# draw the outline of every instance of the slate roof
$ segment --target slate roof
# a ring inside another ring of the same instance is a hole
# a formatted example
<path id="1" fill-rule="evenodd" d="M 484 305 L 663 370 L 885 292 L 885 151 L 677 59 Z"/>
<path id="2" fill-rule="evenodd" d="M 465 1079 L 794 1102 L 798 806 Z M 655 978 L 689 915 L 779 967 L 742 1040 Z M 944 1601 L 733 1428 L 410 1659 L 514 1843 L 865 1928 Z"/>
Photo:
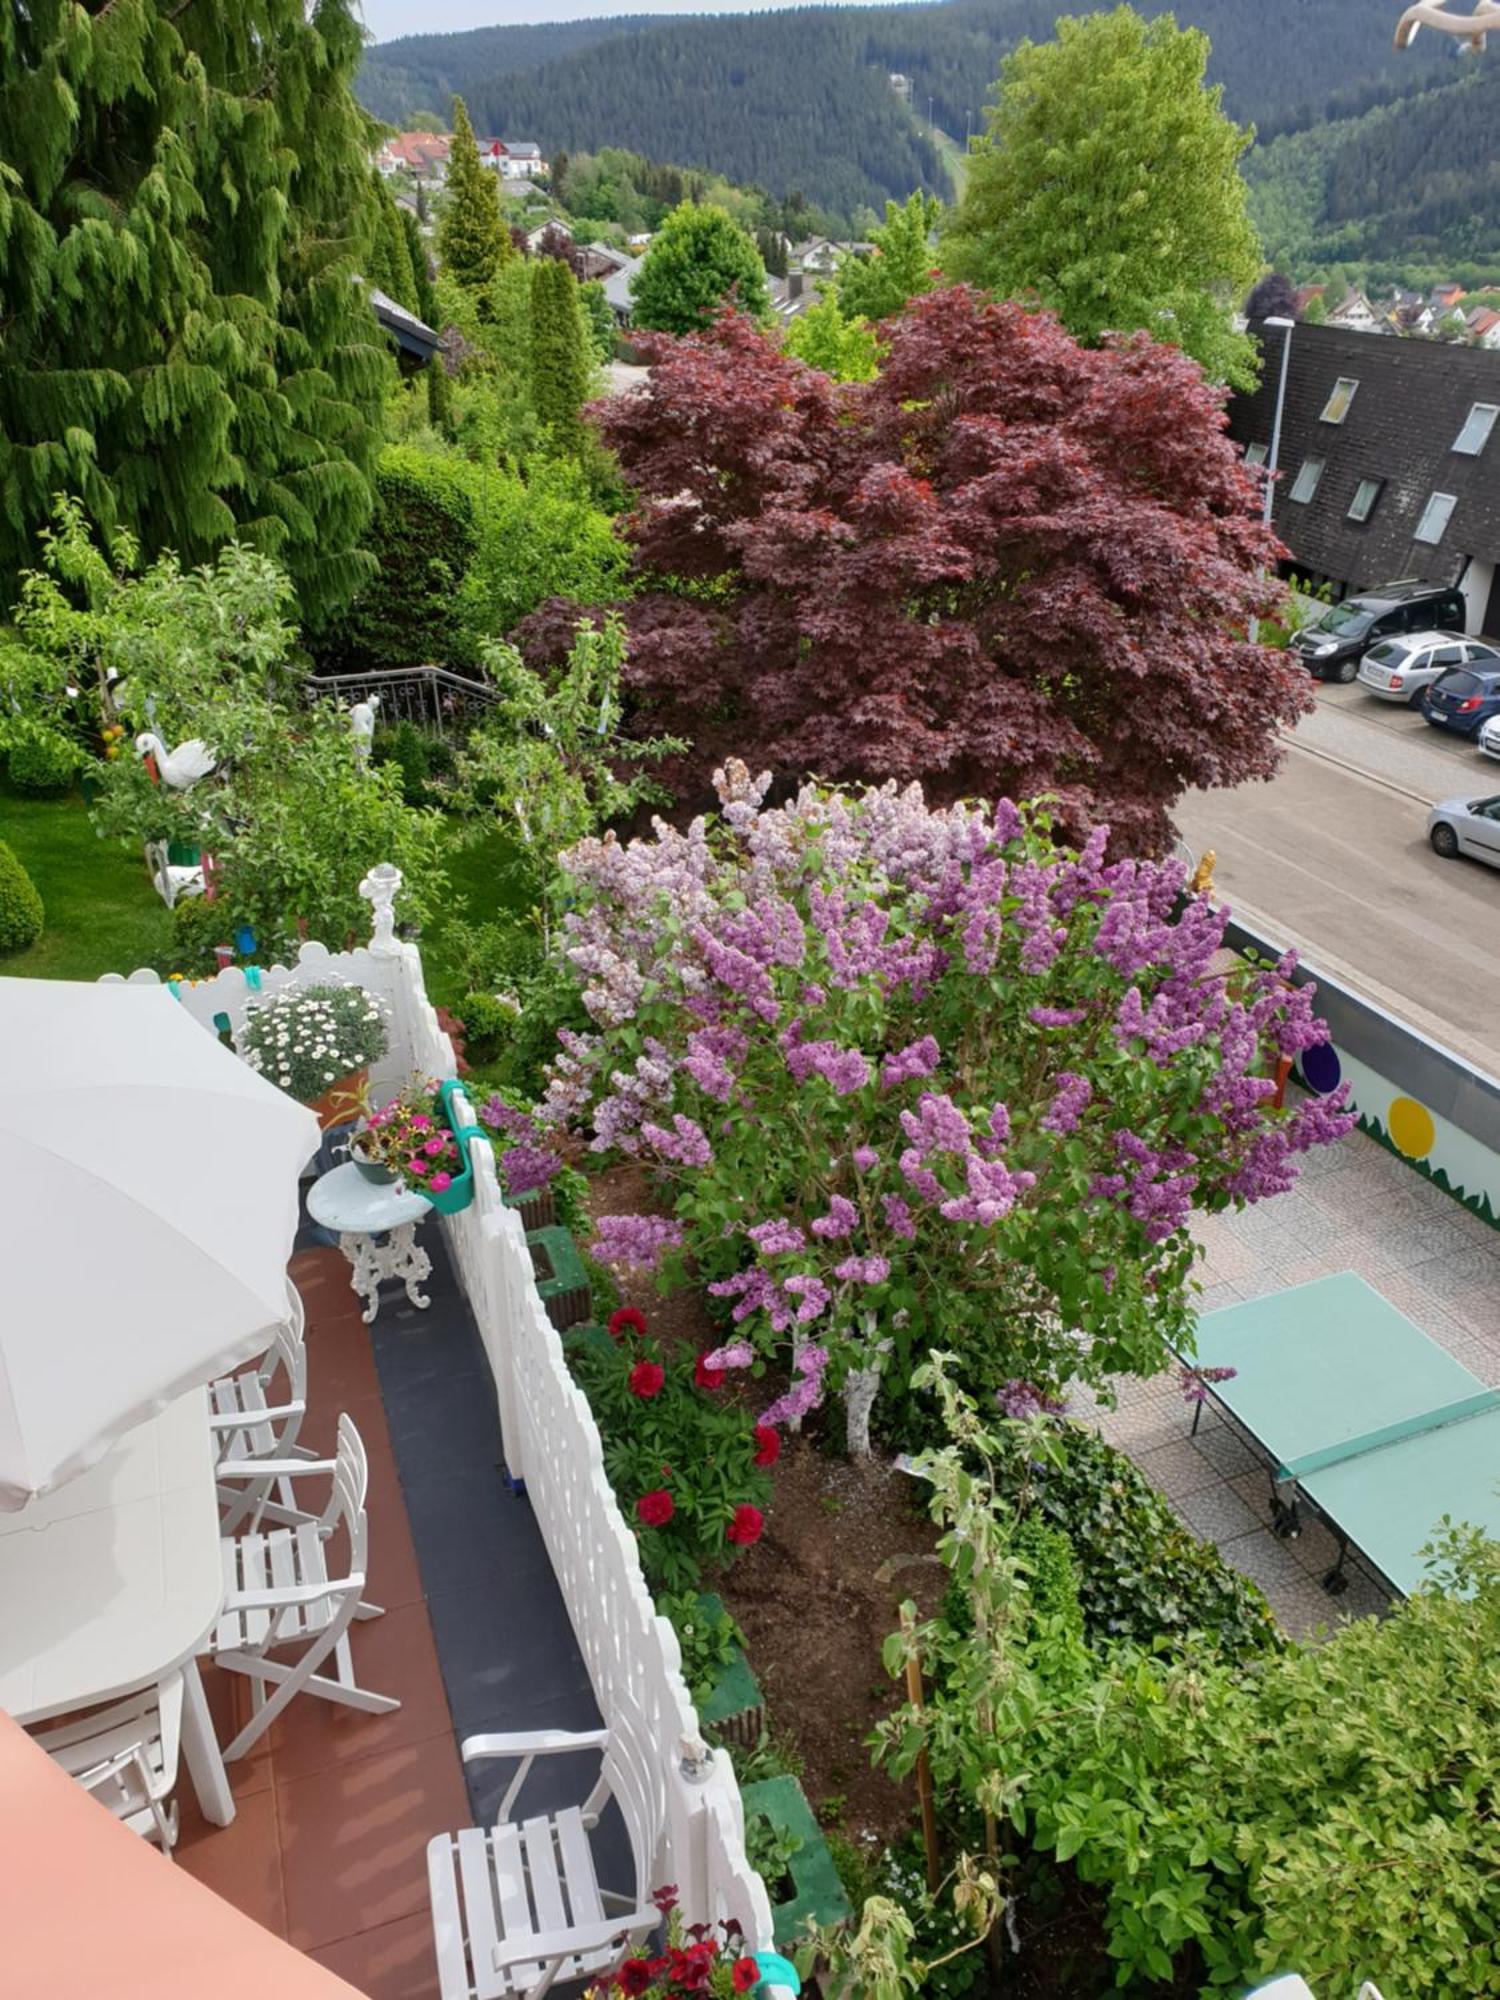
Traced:
<path id="1" fill-rule="evenodd" d="M 1292 335 L 1273 523 L 1299 568 L 1358 587 L 1403 576 L 1455 582 L 1467 557 L 1500 562 L 1500 421 L 1478 455 L 1455 453 L 1453 446 L 1475 402 L 1500 404 L 1500 353 L 1413 339 L 1373 340 L 1359 332 L 1303 324 Z M 1284 337 L 1278 330 L 1250 327 L 1265 349 L 1262 382 L 1255 393 L 1235 395 L 1229 403 L 1230 435 L 1242 445 L 1269 446 Z M 1414 532 L 1434 491 L 1454 495 L 1457 502 L 1439 543 L 1417 542 Z M 1339 377 L 1359 382 L 1342 424 L 1322 422 L 1322 413 Z M 1300 467 L 1311 458 L 1325 461 L 1312 501 L 1297 504 L 1289 496 Z M 1349 507 L 1362 480 L 1384 482 L 1370 518 L 1361 524 L 1348 519 Z"/>
<path id="2" fill-rule="evenodd" d="M 368 290 L 369 301 L 378 321 L 394 340 L 397 346 L 424 364 L 442 347 L 441 335 L 378 288 L 371 286 Z"/>

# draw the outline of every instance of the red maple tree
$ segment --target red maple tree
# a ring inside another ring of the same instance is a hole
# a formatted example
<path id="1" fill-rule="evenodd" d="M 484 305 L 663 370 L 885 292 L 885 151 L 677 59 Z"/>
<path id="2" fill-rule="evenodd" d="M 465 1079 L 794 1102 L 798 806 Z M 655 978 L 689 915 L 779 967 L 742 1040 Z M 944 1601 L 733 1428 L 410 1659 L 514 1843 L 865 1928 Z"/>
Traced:
<path id="1" fill-rule="evenodd" d="M 731 752 L 785 777 L 921 780 L 931 797 L 1058 794 L 1070 830 L 1108 820 L 1124 848 L 1158 850 L 1170 837 L 1170 808 L 1185 790 L 1271 776 L 1279 759 L 1277 730 L 1311 705 L 1306 671 L 1286 654 L 1247 642 L 1249 620 L 1273 610 L 1278 592 L 1263 579 L 1283 551 L 1258 522 L 1255 490 L 1224 430 L 1223 396 L 1181 352 L 1140 335 L 1086 351 L 1051 316 L 953 287 L 921 297 L 885 329 L 889 351 L 874 381 L 841 385 L 799 363 L 733 312 L 702 336 L 642 340 L 655 366 L 644 391 L 604 401 L 594 413 L 637 498 L 623 525 L 634 547 L 642 591 L 625 608 L 632 641 L 627 676 L 645 725 L 689 739 L 693 766 L 674 775 L 687 785 Z M 560 655 L 579 608 L 557 604 L 540 611 L 519 634 L 533 658 Z"/>

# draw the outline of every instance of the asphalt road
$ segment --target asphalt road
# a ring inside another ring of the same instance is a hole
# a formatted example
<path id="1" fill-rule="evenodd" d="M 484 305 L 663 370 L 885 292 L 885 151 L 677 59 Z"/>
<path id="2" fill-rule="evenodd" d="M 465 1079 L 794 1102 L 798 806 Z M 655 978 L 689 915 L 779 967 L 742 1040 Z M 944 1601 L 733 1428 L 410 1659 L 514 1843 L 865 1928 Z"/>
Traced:
<path id="1" fill-rule="evenodd" d="M 1315 965 L 1322 960 L 1381 1003 L 1403 1012 L 1441 1041 L 1500 1072 L 1500 871 L 1468 860 L 1443 861 L 1426 844 L 1426 807 L 1446 798 L 1500 794 L 1500 763 L 1481 757 L 1472 744 L 1431 727 L 1415 712 L 1379 701 L 1355 686 L 1318 686 L 1318 708 L 1289 735 L 1285 765 L 1273 782 L 1187 796 L 1176 814 L 1183 841 L 1196 854 L 1213 847 L 1218 857 L 1214 880 L 1222 899 L 1265 918 Z"/>

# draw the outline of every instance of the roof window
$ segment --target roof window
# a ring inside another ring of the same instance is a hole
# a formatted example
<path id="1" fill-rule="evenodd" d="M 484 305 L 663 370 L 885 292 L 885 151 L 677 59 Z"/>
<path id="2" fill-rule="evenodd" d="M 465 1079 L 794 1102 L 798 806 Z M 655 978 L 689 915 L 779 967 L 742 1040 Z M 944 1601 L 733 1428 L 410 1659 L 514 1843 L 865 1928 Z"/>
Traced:
<path id="1" fill-rule="evenodd" d="M 1379 479 L 1363 479 L 1359 483 L 1348 511 L 1348 519 L 1360 523 L 1368 521 L 1372 515 L 1385 482 Z"/>
<path id="2" fill-rule="evenodd" d="M 1315 495 L 1326 461 L 1310 458 L 1303 461 L 1288 495 L 1292 502 L 1309 503 Z"/>
<path id="3" fill-rule="evenodd" d="M 1435 491 L 1429 498 L 1415 531 L 1415 540 L 1434 545 L 1442 540 L 1456 503 L 1456 495 Z"/>
<path id="4" fill-rule="evenodd" d="M 1263 466 L 1266 462 L 1268 454 L 1268 446 L 1263 443 L 1252 442 L 1246 445 L 1244 452 L 1244 463 L 1248 466 Z"/>
<path id="5" fill-rule="evenodd" d="M 1483 449 L 1500 412 L 1500 404 L 1476 402 L 1471 408 L 1453 446 L 1454 452 L 1477 456 Z"/>
<path id="6" fill-rule="evenodd" d="M 1357 378 L 1338 378 L 1322 411 L 1320 421 L 1336 425 L 1344 422 L 1359 385 Z"/>

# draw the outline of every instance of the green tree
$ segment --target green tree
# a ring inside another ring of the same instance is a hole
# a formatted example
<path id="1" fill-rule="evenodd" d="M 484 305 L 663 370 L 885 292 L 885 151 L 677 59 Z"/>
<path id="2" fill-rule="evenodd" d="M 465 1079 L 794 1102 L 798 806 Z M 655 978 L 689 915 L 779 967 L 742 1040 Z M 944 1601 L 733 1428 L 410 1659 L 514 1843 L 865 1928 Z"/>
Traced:
<path id="1" fill-rule="evenodd" d="M 488 287 L 500 266 L 515 254 L 501 214 L 497 175 L 479 159 L 476 140 L 463 98 L 456 98 L 445 202 L 439 224 L 437 242 L 439 258 L 445 272 L 463 286 L 478 291 Z"/>
<path id="2" fill-rule="evenodd" d="M 729 298 L 757 321 L 768 316 L 769 300 L 764 270 L 752 239 L 720 208 L 683 202 L 664 220 L 636 276 L 633 289 L 633 320 L 638 327 L 683 334 L 699 331 L 711 322 Z"/>
<path id="3" fill-rule="evenodd" d="M 369 123 L 350 93 L 363 39 L 351 0 L 196 0 L 121 0 L 100 8 L 40 0 L 0 9 L 0 320 L 0 605 L 8 600 L 62 489 L 75 493 L 104 535 L 127 529 L 149 554 L 168 547 L 196 562 L 234 534 L 276 556 L 295 580 L 304 616 L 316 619 L 348 599 L 367 571 L 356 547 L 371 507 L 368 475 L 390 363 L 359 286 L 377 219 L 369 178 Z"/>
<path id="4" fill-rule="evenodd" d="M 413 279 L 416 313 L 427 325 L 436 326 L 437 305 L 427 248 L 418 217 L 405 207 L 397 211 L 405 235 Z"/>
<path id="5" fill-rule="evenodd" d="M 410 312 L 419 313 L 416 275 L 412 265 L 408 236 L 402 225 L 401 213 L 381 176 L 372 170 L 371 178 L 378 219 L 365 272 L 368 282 Z"/>
<path id="6" fill-rule="evenodd" d="M 987 132 L 974 146 L 963 197 L 942 236 L 942 264 L 949 275 L 1007 296 L 1034 296 L 1085 342 L 1096 342 L 1108 331 L 1145 330 L 1191 353 L 1212 377 L 1248 387 L 1256 378 L 1254 347 L 1230 327 L 1230 310 L 1256 277 L 1262 263 L 1237 163 L 1252 139 L 1220 110 L 1220 90 L 1204 85 L 1209 39 L 1198 30 L 1179 30 L 1169 14 L 1147 22 L 1127 6 L 1110 13 L 1058 20 L 1056 42 L 1021 45 L 1004 62 Z"/>
<path id="7" fill-rule="evenodd" d="M 584 440 L 580 412 L 590 387 L 591 351 L 576 279 L 566 264 L 554 258 L 542 258 L 533 272 L 531 298 L 531 343 L 533 399 L 538 418 L 550 428 L 555 444 L 563 450 L 575 451 Z"/>
<path id="8" fill-rule="evenodd" d="M 887 201 L 884 224 L 872 231 L 872 252 L 845 256 L 839 263 L 836 282 L 840 307 L 847 318 L 860 317 L 875 322 L 898 314 L 910 299 L 930 289 L 934 281 L 934 253 L 930 239 L 942 207 L 935 198 L 915 191 L 904 204 Z"/>
<path id="9" fill-rule="evenodd" d="M 791 322 L 785 338 L 785 350 L 838 381 L 862 381 L 872 379 L 878 371 L 878 343 L 865 318 L 844 316 L 838 291 L 831 291 Z"/>
<path id="10" fill-rule="evenodd" d="M 595 358 L 601 364 L 607 363 L 614 355 L 615 325 L 614 315 L 600 280 L 589 280 L 580 287 L 580 300 Z"/>

